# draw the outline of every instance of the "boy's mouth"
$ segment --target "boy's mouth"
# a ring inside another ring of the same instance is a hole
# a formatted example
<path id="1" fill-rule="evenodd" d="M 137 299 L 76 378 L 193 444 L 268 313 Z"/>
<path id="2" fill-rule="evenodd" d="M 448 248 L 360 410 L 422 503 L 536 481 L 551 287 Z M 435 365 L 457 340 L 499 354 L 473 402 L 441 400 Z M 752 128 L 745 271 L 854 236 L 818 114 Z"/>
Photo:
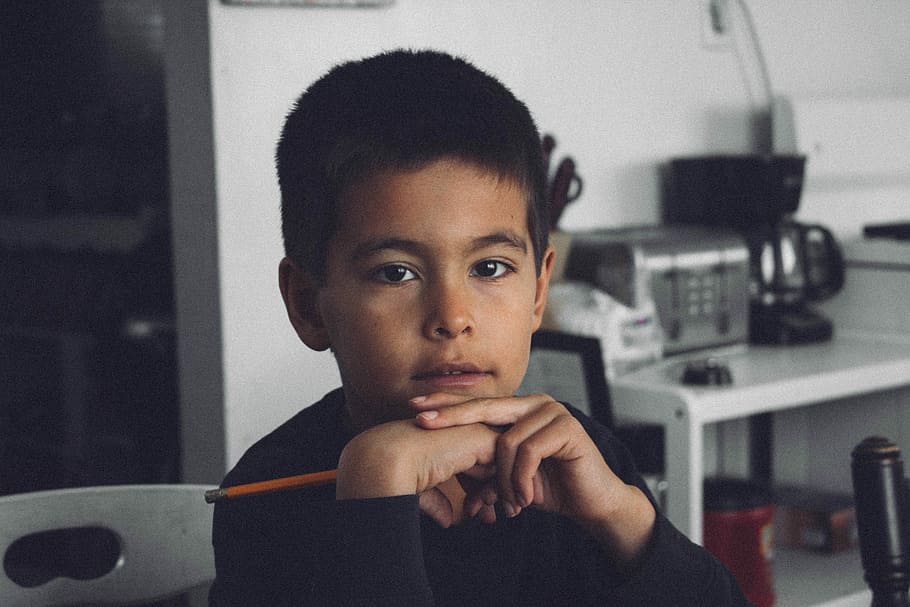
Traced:
<path id="1" fill-rule="evenodd" d="M 417 381 L 426 383 L 438 389 L 448 389 L 469 387 L 474 386 L 488 379 L 492 374 L 488 371 L 484 371 L 472 364 L 466 363 L 464 364 L 442 364 L 416 374 L 411 378 Z"/>

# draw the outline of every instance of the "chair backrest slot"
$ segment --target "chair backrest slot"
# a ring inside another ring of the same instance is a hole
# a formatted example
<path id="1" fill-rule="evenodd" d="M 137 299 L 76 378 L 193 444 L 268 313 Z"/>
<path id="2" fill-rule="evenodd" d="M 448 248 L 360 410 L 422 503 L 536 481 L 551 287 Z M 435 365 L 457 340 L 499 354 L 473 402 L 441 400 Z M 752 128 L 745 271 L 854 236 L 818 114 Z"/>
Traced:
<path id="1" fill-rule="evenodd" d="M 28 534 L 14 541 L 3 556 L 3 568 L 7 576 L 15 583 L 26 588 L 32 588 L 46 583 L 58 577 L 64 577 L 76 580 L 87 580 L 99 578 L 110 573 L 116 568 L 122 557 L 122 546 L 119 538 L 112 530 L 99 526 L 81 526 L 44 531 Z"/>

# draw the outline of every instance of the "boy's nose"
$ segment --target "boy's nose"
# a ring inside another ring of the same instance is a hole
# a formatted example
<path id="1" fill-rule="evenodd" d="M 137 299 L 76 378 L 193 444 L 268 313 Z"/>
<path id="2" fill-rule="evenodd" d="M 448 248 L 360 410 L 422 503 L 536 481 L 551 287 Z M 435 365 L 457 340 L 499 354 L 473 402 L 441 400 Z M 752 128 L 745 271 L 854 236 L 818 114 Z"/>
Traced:
<path id="1" fill-rule="evenodd" d="M 471 311 L 470 296 L 463 287 L 452 285 L 438 288 L 436 295 L 431 300 L 425 327 L 425 332 L 430 339 L 453 338 L 462 335 L 471 335 L 474 331 L 474 322 Z"/>

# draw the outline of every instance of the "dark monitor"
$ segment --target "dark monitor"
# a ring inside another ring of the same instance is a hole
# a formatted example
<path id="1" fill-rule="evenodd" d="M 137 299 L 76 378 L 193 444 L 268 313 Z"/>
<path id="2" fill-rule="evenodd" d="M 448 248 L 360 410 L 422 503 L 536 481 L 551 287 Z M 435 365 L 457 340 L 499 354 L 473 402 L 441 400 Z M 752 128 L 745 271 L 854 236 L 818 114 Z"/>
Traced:
<path id="1" fill-rule="evenodd" d="M 539 330 L 532 336 L 531 353 L 527 372 L 517 394 L 528 394 L 543 391 L 558 400 L 572 405 L 608 427 L 613 428 L 612 408 L 599 339 L 597 338 L 552 331 Z"/>

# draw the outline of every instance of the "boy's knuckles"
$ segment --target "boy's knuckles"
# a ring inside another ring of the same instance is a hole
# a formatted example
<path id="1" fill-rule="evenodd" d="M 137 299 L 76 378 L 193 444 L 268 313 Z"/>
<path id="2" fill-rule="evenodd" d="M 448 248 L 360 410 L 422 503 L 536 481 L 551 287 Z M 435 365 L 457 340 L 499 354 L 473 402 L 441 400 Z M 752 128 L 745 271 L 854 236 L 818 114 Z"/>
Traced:
<path id="1" fill-rule="evenodd" d="M 519 477 L 532 476 L 537 470 L 544 459 L 550 455 L 548 445 L 541 441 L 527 441 L 520 446 L 516 453 L 513 468 L 515 474 Z"/>
<path id="2" fill-rule="evenodd" d="M 575 434 L 580 431 L 583 432 L 584 430 L 579 421 L 563 408 L 564 414 L 555 416 L 550 425 L 553 429 L 561 434 L 564 433 L 569 434 L 567 433 Z"/>
<path id="3" fill-rule="evenodd" d="M 565 415 L 571 417 L 568 411 L 564 405 L 553 399 L 550 399 L 544 403 L 541 408 L 547 411 L 550 415 L 555 416 Z"/>
<path id="4" fill-rule="evenodd" d="M 521 436 L 514 432 L 505 432 L 497 436 L 497 451 L 501 453 L 510 454 L 514 454 L 521 446 L 525 439 Z"/>

